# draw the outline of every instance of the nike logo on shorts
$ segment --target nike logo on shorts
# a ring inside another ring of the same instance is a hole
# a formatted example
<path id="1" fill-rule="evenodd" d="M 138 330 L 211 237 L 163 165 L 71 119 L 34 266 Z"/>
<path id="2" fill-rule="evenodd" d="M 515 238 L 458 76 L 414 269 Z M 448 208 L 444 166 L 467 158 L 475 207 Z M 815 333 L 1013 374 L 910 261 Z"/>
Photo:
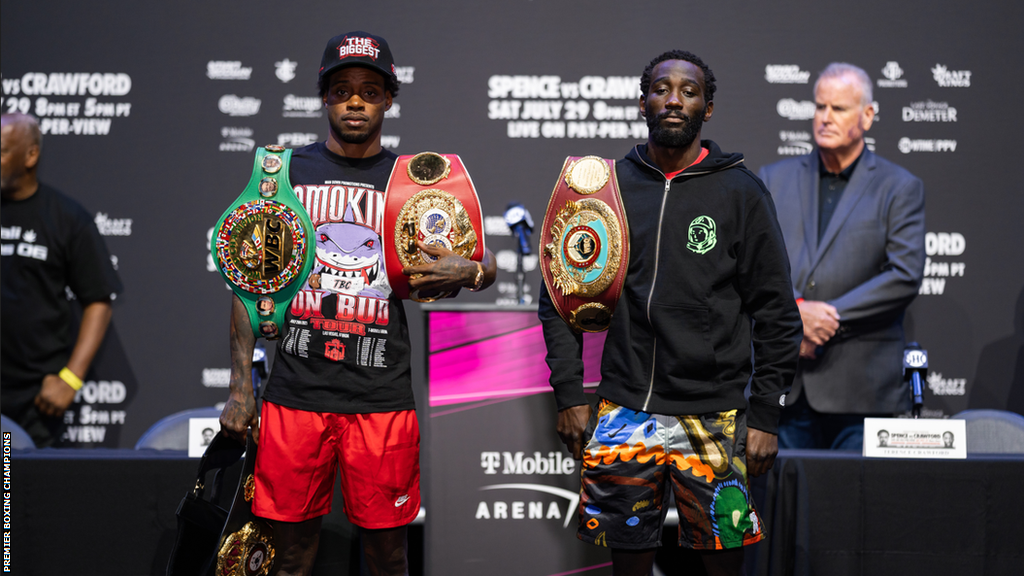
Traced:
<path id="1" fill-rule="evenodd" d="M 395 503 L 395 507 L 399 507 L 404 504 L 409 500 L 409 496 L 407 495 L 402 495 L 397 499 Z"/>

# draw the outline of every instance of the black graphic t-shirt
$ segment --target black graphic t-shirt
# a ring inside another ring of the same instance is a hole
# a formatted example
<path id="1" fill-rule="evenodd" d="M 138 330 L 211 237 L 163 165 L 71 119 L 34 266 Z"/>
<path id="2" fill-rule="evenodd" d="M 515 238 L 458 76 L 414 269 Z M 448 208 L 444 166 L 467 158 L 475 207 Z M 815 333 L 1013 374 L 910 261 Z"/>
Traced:
<path id="1" fill-rule="evenodd" d="M 410 347 L 407 322 L 401 300 L 393 297 L 385 269 L 381 240 L 385 189 L 397 156 L 386 150 L 371 158 L 349 159 L 330 152 L 322 142 L 293 151 L 289 175 L 295 193 L 313 221 L 316 250 L 315 263 L 305 284 L 293 299 L 286 320 L 287 326 L 263 397 L 277 404 L 302 410 L 338 413 L 367 413 L 414 409 L 409 357 Z"/>
<path id="2" fill-rule="evenodd" d="M 3 200 L 0 206 L 0 248 L 2 303 L 0 350 L 4 409 L 6 413 L 22 400 L 30 401 L 38 390 L 45 375 L 58 373 L 68 361 L 76 335 L 71 333 L 73 314 L 66 287 L 84 304 L 107 299 L 121 290 L 121 283 L 112 265 L 105 243 L 89 213 L 78 202 L 41 183 L 36 193 L 23 201 Z"/>

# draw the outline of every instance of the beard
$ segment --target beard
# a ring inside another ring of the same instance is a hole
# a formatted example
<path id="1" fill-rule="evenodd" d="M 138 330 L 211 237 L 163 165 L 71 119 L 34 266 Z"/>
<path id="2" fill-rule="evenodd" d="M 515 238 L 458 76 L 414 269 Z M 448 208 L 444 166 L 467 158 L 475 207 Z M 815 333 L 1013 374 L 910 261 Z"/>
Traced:
<path id="1" fill-rule="evenodd" d="M 328 119 L 332 130 L 341 141 L 350 144 L 362 144 L 368 141 L 373 135 L 379 131 L 382 123 L 379 118 L 375 124 L 371 115 L 370 121 L 360 129 L 353 129 L 346 126 L 340 115 L 337 117 L 332 117 Z"/>
<path id="2" fill-rule="evenodd" d="M 648 113 L 647 122 L 651 141 L 660 146 L 667 148 L 685 148 L 692 144 L 700 133 L 707 107 L 694 117 L 690 117 L 683 114 L 666 111 L 653 117 Z M 676 126 L 665 126 L 661 121 L 670 116 L 678 117 L 683 119 L 683 124 Z"/>
<path id="3" fill-rule="evenodd" d="M 367 141 L 370 136 L 370 131 L 368 130 L 360 132 L 351 131 L 344 128 L 338 131 L 341 139 L 345 142 L 351 144 L 361 144 Z"/>

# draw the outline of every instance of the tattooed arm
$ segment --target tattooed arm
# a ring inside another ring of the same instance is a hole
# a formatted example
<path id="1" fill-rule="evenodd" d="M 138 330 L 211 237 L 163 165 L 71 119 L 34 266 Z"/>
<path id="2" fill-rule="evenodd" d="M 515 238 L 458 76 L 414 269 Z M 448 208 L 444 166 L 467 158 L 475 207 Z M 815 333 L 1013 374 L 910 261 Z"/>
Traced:
<path id="1" fill-rule="evenodd" d="M 252 358 L 256 339 L 251 327 L 248 315 L 243 303 L 237 296 L 233 296 L 230 333 L 231 373 L 230 377 L 229 396 L 220 417 L 222 433 L 245 443 L 247 428 L 252 427 L 254 440 L 258 442 L 258 418 L 252 384 Z"/>
<path id="2" fill-rule="evenodd" d="M 463 287 L 473 287 L 478 271 L 476 263 L 460 256 L 441 246 L 430 246 L 417 241 L 419 249 L 439 259 L 433 263 L 403 268 L 403 274 L 410 276 L 417 276 L 410 280 L 409 284 L 411 289 L 428 290 L 442 292 L 456 290 Z M 484 259 L 479 263 L 483 266 L 484 278 L 482 289 L 490 286 L 494 281 L 496 273 L 496 261 L 494 256 L 489 250 L 485 250 Z"/>

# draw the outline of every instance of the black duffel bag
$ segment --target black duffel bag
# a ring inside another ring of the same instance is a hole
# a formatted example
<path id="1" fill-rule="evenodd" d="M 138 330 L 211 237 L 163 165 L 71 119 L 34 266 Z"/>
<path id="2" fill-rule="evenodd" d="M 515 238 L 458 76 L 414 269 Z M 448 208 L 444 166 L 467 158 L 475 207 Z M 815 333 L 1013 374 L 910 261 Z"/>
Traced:
<path id="1" fill-rule="evenodd" d="M 219 433 L 214 438 L 201 459 L 194 488 L 185 495 L 177 510 L 177 532 L 174 546 L 167 567 L 166 576 L 198 576 L 211 574 L 216 564 L 216 556 L 221 536 L 228 518 L 228 511 L 215 503 L 223 492 L 223 476 L 226 469 L 239 461 L 245 451 L 245 445 Z M 206 476 L 210 471 L 216 471 L 209 500 L 204 497 Z"/>

